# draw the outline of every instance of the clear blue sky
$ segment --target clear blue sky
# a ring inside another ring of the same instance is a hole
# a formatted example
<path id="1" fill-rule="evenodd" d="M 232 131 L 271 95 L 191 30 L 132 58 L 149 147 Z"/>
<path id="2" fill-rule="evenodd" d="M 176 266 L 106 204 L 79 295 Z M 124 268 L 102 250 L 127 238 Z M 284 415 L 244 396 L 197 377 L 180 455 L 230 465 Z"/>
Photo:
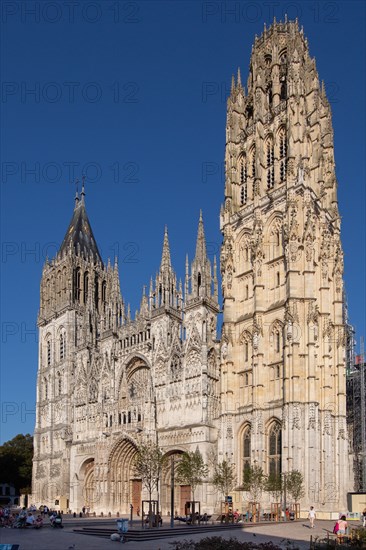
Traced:
<path id="1" fill-rule="evenodd" d="M 39 285 L 45 256 L 53 257 L 62 240 L 72 214 L 75 188 L 69 175 L 87 173 L 87 211 L 104 260 L 118 253 L 122 293 L 133 312 L 138 306 L 142 288 L 159 267 L 164 225 L 168 225 L 174 268 L 183 277 L 185 254 L 193 255 L 199 211 L 202 207 L 210 255 L 220 252 L 219 211 L 224 189 L 222 170 L 225 140 L 226 96 L 232 74 L 239 65 L 246 81 L 253 38 L 276 16 L 277 20 L 298 16 L 308 38 L 311 55 L 316 57 L 320 78 L 324 80 L 332 104 L 336 158 L 350 320 L 356 328 L 358 337 L 365 333 L 365 2 L 265 2 L 136 1 L 79 1 L 73 8 L 65 2 L 29 2 L 3 2 L 1 64 L 3 85 L 1 101 L 2 119 L 1 151 L 2 171 L 2 247 L 1 326 L 2 330 L 1 383 L 2 398 L 1 441 L 7 440 L 19 432 L 33 432 L 37 362 L 37 336 L 35 330 L 39 301 Z"/>

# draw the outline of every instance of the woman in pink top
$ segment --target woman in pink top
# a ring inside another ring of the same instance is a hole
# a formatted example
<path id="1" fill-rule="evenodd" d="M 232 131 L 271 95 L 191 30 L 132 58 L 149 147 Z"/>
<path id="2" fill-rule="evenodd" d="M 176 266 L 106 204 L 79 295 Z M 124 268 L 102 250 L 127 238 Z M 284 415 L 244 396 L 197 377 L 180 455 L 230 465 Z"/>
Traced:
<path id="1" fill-rule="evenodd" d="M 346 531 L 348 526 L 345 515 L 342 515 L 340 520 L 338 520 L 338 528 L 337 535 L 341 537 L 340 538 L 342 538 L 342 536 L 346 534 Z"/>

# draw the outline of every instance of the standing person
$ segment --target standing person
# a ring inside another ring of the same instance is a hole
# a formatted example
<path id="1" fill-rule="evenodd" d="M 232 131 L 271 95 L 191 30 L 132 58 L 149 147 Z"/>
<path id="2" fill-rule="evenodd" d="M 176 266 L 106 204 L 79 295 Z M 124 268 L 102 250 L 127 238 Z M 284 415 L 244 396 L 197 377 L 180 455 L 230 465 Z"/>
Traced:
<path id="1" fill-rule="evenodd" d="M 313 506 L 311 506 L 309 512 L 308 517 L 310 524 L 310 528 L 314 528 L 314 523 L 316 518 L 316 514 Z"/>
<path id="2" fill-rule="evenodd" d="M 363 527 L 366 527 L 366 506 L 363 510 L 362 514 L 363 516 Z"/>

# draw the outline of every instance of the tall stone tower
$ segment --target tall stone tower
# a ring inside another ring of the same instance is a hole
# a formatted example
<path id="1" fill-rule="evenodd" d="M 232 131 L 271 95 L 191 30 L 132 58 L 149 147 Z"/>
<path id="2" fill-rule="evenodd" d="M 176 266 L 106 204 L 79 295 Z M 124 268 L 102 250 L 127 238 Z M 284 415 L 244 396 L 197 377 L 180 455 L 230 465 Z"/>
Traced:
<path id="1" fill-rule="evenodd" d="M 84 186 L 80 197 L 76 195 L 73 215 L 57 256 L 51 261 L 46 261 L 42 274 L 38 322 L 39 330 L 39 363 L 37 381 L 37 396 L 36 425 L 34 435 L 33 490 L 35 501 L 53 506 L 58 500 L 61 507 L 67 509 L 72 503 L 73 495 L 71 474 L 75 451 L 74 441 L 85 441 L 85 432 L 101 429 L 105 420 L 101 418 L 97 397 L 102 391 L 98 386 L 104 384 L 103 391 L 108 392 L 110 383 L 102 361 L 99 344 L 101 332 L 114 333 L 123 320 L 124 308 L 120 293 L 117 264 L 114 268 L 103 264 L 86 212 Z M 88 414 L 84 413 L 87 406 Z"/>
<path id="2" fill-rule="evenodd" d="M 221 375 L 221 437 L 219 443 L 219 456 L 228 456 L 236 463 L 240 483 L 246 466 L 257 464 L 268 474 L 284 474 L 296 469 L 304 474 L 306 493 L 301 506 L 314 505 L 319 514 L 326 517 L 330 511 L 346 509 L 346 494 L 349 489 L 348 445 L 346 424 L 345 339 L 342 315 L 343 289 L 343 255 L 340 238 L 340 217 L 338 212 L 331 112 L 323 84 L 319 83 L 315 62 L 309 54 L 307 41 L 297 22 L 275 23 L 255 41 L 252 51 L 247 87 L 242 85 L 240 73 L 233 81 L 227 109 L 225 201 L 221 211 L 221 228 L 223 235 L 221 262 L 224 309 Z"/>

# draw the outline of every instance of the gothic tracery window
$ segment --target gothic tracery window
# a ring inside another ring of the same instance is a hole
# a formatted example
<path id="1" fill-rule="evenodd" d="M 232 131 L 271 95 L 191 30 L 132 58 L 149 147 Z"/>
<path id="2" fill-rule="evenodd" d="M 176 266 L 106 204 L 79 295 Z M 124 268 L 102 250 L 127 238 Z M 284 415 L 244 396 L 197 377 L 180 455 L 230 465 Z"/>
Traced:
<path id="1" fill-rule="evenodd" d="M 89 274 L 90 273 L 86 272 L 84 274 L 83 296 L 83 300 L 84 304 L 87 304 L 88 299 L 89 287 Z"/>
<path id="2" fill-rule="evenodd" d="M 62 380 L 61 373 L 59 372 L 57 373 L 56 382 L 56 387 L 57 395 L 61 395 L 62 391 Z"/>
<path id="3" fill-rule="evenodd" d="M 240 205 L 243 206 L 247 201 L 247 164 L 246 157 L 245 155 L 240 158 L 239 168 L 240 174 Z"/>
<path id="4" fill-rule="evenodd" d="M 48 339 L 46 344 L 47 352 L 47 366 L 49 367 L 51 364 L 51 341 L 52 340 Z"/>
<path id="5" fill-rule="evenodd" d="M 281 183 L 285 181 L 286 180 L 287 164 L 287 152 L 286 133 L 284 128 L 281 128 L 278 138 L 279 138 L 279 150 L 280 172 L 280 181 Z"/>
<path id="6" fill-rule="evenodd" d="M 75 270 L 74 268 L 73 287 L 73 291 L 74 301 L 78 302 L 80 301 L 81 281 L 81 275 L 80 268 L 76 268 Z"/>
<path id="7" fill-rule="evenodd" d="M 282 82 L 281 81 L 280 96 L 280 100 L 283 101 L 287 99 L 287 88 L 286 81 L 284 78 Z"/>
<path id="8" fill-rule="evenodd" d="M 103 308 L 105 311 L 106 299 L 106 281 L 103 281 L 102 284 L 102 298 Z"/>
<path id="9" fill-rule="evenodd" d="M 274 147 L 272 138 L 268 138 L 266 142 L 266 149 L 265 147 L 266 155 L 266 163 L 267 183 L 267 189 L 272 189 L 274 186 Z"/>
<path id="10" fill-rule="evenodd" d="M 281 428 L 278 422 L 276 422 L 270 427 L 268 435 L 268 474 L 272 476 L 278 476 L 281 472 Z"/>
<path id="11" fill-rule="evenodd" d="M 279 330 L 277 330 L 275 334 L 276 352 L 276 353 L 280 353 L 281 347 L 281 335 Z"/>
<path id="12" fill-rule="evenodd" d="M 256 150 L 255 146 L 253 146 L 250 152 L 250 161 L 251 173 L 251 177 L 254 179 L 256 176 Z"/>
<path id="13" fill-rule="evenodd" d="M 250 426 L 247 426 L 244 431 L 243 433 L 242 446 L 243 451 L 242 455 L 243 463 L 243 474 L 245 478 L 245 472 L 250 468 L 251 464 L 251 430 Z"/>
<path id="14" fill-rule="evenodd" d="M 287 63 L 287 50 L 285 49 L 281 51 L 279 55 L 280 59 L 280 62 L 282 65 Z"/>
<path id="15" fill-rule="evenodd" d="M 57 286 L 57 301 L 60 305 L 61 301 L 61 297 L 62 283 L 61 271 L 58 271 L 57 276 L 56 286 Z"/>
<path id="16" fill-rule="evenodd" d="M 60 333 L 59 347 L 60 345 L 59 349 L 60 361 L 64 360 L 66 356 L 66 334 L 64 331 Z"/>

